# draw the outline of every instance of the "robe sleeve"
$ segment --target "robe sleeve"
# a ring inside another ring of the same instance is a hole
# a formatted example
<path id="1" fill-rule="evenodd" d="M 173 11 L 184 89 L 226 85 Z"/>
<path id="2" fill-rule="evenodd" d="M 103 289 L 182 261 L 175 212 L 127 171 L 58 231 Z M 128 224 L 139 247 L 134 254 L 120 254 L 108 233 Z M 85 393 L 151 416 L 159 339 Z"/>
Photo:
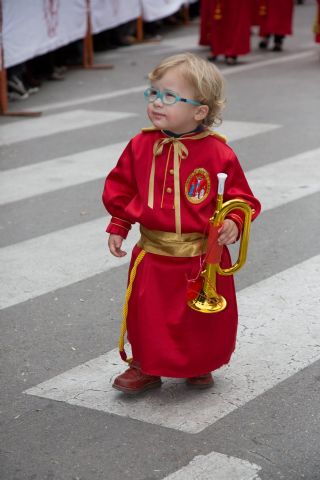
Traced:
<path id="1" fill-rule="evenodd" d="M 112 217 L 107 227 L 106 231 L 111 234 L 116 234 L 121 236 L 125 239 L 129 232 L 134 221 L 126 211 L 126 208 L 135 196 L 137 191 L 133 167 L 133 162 L 132 141 L 130 141 L 120 157 L 116 166 L 107 176 L 102 196 L 102 200 L 105 207 Z"/>
<path id="2" fill-rule="evenodd" d="M 233 151 L 227 163 L 227 171 L 228 177 L 225 184 L 224 201 L 226 201 L 237 198 L 241 199 L 250 205 L 252 210 L 252 220 L 254 220 L 259 214 L 261 210 L 261 206 L 259 200 L 255 198 L 250 188 L 242 168 L 234 152 Z M 242 231 L 244 222 L 244 213 L 240 210 L 235 209 L 229 213 L 226 217 L 234 221 L 238 227 L 239 233 L 239 238 Z"/>

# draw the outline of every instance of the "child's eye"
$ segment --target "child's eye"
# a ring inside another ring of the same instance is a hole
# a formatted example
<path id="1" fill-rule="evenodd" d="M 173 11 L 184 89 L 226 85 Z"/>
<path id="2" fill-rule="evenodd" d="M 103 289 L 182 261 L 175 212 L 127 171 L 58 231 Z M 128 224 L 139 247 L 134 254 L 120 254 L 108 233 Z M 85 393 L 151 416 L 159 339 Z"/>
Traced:
<path id="1" fill-rule="evenodd" d="M 172 92 L 165 92 L 164 94 L 165 98 L 165 101 L 169 103 L 174 103 L 176 100 L 176 95 Z"/>

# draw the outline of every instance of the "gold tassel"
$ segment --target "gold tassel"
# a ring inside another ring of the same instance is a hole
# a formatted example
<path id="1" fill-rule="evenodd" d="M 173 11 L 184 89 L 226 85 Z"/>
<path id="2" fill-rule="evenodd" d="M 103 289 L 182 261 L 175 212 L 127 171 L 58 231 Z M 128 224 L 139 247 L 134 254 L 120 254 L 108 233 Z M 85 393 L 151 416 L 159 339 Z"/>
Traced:
<path id="1" fill-rule="evenodd" d="M 213 19 L 216 20 L 221 20 L 222 18 L 222 12 L 221 1 L 217 1 L 217 3 L 214 10 Z"/>
<path id="2" fill-rule="evenodd" d="M 267 2 L 265 1 L 261 1 L 259 7 L 259 16 L 266 16 L 267 14 Z"/>

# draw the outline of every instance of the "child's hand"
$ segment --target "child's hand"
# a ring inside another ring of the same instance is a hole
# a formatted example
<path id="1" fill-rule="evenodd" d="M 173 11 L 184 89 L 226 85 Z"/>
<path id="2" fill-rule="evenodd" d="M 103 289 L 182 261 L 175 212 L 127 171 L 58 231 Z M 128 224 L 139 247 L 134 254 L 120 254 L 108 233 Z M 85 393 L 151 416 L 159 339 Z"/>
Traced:
<path id="1" fill-rule="evenodd" d="M 236 223 L 230 219 L 225 219 L 221 228 L 219 229 L 218 242 L 219 245 L 228 245 L 233 243 L 237 240 L 239 232 Z"/>
<path id="2" fill-rule="evenodd" d="M 117 257 L 122 257 L 124 256 L 128 253 L 120 249 L 124 238 L 119 235 L 114 234 L 110 234 L 108 241 L 108 246 L 111 253 L 113 255 Z"/>

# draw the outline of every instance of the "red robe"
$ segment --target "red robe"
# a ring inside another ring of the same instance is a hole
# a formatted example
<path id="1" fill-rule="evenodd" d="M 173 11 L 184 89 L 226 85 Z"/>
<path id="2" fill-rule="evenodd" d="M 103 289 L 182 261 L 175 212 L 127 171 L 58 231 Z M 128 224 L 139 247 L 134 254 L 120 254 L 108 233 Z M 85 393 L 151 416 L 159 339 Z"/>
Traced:
<path id="1" fill-rule="evenodd" d="M 207 314 L 194 311 L 186 303 L 188 279 L 194 279 L 201 271 L 201 256 L 187 257 L 177 257 L 146 253 L 138 266 L 128 306 L 127 327 L 134 360 L 139 363 L 143 372 L 147 374 L 179 378 L 186 378 L 210 372 L 229 362 L 235 347 L 238 316 L 233 276 L 225 276 L 217 278 L 217 291 L 227 298 L 227 309 L 219 313 Z M 162 153 L 156 157 L 155 167 L 154 200 L 153 208 L 148 207 L 148 191 L 154 144 L 160 138 L 170 138 L 160 130 L 141 132 L 130 141 L 120 158 L 117 165 L 107 177 L 103 194 L 104 206 L 113 217 L 106 232 L 122 235 L 125 239 L 133 223 L 137 222 L 148 229 L 176 233 L 176 219 L 173 204 L 174 191 L 173 168 L 173 154 L 168 155 L 170 144 L 164 145 Z M 255 211 L 253 217 L 257 216 L 260 210 L 259 201 L 253 196 L 240 165 L 233 151 L 221 140 L 211 135 L 199 140 L 183 140 L 183 136 L 179 138 L 188 150 L 188 157 L 182 159 L 179 169 L 181 225 L 182 233 L 198 232 L 202 234 L 208 230 L 208 219 L 212 216 L 215 206 L 217 187 L 217 172 L 224 172 L 228 174 L 225 188 L 224 201 L 238 196 L 249 203 Z M 192 181 L 198 174 L 200 168 L 206 185 L 201 185 L 201 194 L 196 192 Z M 232 265 L 228 249 L 224 246 L 221 263 L 224 267 Z M 130 270 L 141 249 L 135 245 L 132 255 Z M 236 214 L 233 219 L 237 222 Z"/>
<path id="2" fill-rule="evenodd" d="M 315 41 L 316 43 L 320 43 L 320 0 L 317 0 L 318 5 L 317 8 L 317 12 L 314 27 L 315 37 Z"/>
<path id="3" fill-rule="evenodd" d="M 260 36 L 264 37 L 268 35 L 291 35 L 292 33 L 293 12 L 294 4 L 294 0 L 260 0 L 260 9 L 262 6 L 262 11 L 266 11 L 264 15 L 260 15 Z"/>
<path id="4" fill-rule="evenodd" d="M 211 31 L 211 25 L 213 14 L 213 10 L 214 0 L 202 0 L 200 6 L 200 36 L 199 43 L 200 45 L 209 46 L 211 42 L 210 43 Z"/>
<path id="5" fill-rule="evenodd" d="M 221 55 L 232 56 L 244 55 L 250 52 L 250 29 L 252 21 L 252 0 L 214 0 L 211 28 L 211 48 L 213 56 Z"/>
<path id="6" fill-rule="evenodd" d="M 251 2 L 252 7 L 251 22 L 252 26 L 256 26 L 260 25 L 260 17 L 259 13 L 260 5 L 260 0 L 252 0 L 252 4 Z"/>

